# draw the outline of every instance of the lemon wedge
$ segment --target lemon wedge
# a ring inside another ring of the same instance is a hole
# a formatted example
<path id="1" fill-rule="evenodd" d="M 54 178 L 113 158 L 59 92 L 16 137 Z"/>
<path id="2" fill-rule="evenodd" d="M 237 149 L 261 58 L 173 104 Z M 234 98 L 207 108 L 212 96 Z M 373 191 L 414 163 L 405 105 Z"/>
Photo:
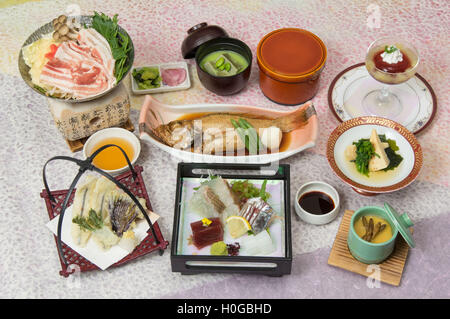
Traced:
<path id="1" fill-rule="evenodd" d="M 237 238 L 245 234 L 250 230 L 251 230 L 251 226 L 247 220 L 241 216 L 229 216 L 226 221 L 229 233 L 233 238 Z"/>

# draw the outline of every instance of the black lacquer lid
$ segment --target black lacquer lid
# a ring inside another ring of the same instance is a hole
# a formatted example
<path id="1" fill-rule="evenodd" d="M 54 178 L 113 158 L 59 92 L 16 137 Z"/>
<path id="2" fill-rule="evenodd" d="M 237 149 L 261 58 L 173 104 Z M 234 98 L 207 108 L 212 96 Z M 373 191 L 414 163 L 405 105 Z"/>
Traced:
<path id="1" fill-rule="evenodd" d="M 219 26 L 213 25 L 208 25 L 205 21 L 192 27 L 187 31 L 188 35 L 183 41 L 181 48 L 183 58 L 188 59 L 194 58 L 197 48 L 201 45 L 210 40 L 221 37 L 228 37 L 227 33 L 224 29 Z"/>

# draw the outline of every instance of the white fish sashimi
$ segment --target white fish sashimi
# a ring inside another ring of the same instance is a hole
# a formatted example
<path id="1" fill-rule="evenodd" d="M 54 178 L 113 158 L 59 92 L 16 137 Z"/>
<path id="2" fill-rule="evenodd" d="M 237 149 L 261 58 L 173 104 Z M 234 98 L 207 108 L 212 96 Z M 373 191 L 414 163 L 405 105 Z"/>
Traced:
<path id="1" fill-rule="evenodd" d="M 220 217 L 221 213 L 225 207 L 218 197 L 213 193 L 212 197 L 210 190 L 212 191 L 210 187 L 206 185 L 202 185 L 193 195 L 188 203 L 188 208 L 200 216 L 206 218 L 213 218 Z"/>
<path id="2" fill-rule="evenodd" d="M 266 256 L 269 255 L 275 251 L 275 246 L 270 235 L 268 231 L 263 231 L 255 235 L 250 235 L 241 239 L 240 247 L 241 245 L 240 254 L 241 255 L 253 256 L 262 255 Z"/>
<path id="3" fill-rule="evenodd" d="M 215 178 L 203 183 L 197 192 L 194 193 L 189 203 L 189 207 L 196 213 L 203 217 L 209 218 L 220 217 L 223 223 L 225 224 L 226 220 L 229 216 L 238 215 L 240 210 L 239 201 L 232 192 L 231 188 L 227 181 L 219 176 Z"/>
<path id="4" fill-rule="evenodd" d="M 239 201 L 233 193 L 230 186 L 226 180 L 221 177 L 216 178 L 211 180 L 208 184 L 214 192 L 218 196 L 225 206 L 225 208 L 221 216 L 222 221 L 225 225 L 227 218 L 231 216 L 238 215 L 240 211 Z"/>

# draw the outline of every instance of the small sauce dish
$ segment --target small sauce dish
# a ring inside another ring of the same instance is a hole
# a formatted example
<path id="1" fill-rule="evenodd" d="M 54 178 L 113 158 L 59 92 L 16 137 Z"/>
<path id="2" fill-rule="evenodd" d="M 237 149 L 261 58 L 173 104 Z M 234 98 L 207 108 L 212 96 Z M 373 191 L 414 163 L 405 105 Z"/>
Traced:
<path id="1" fill-rule="evenodd" d="M 327 224 L 335 219 L 339 212 L 340 206 L 340 202 L 339 195 L 335 188 L 328 184 L 320 181 L 313 181 L 305 184 L 300 187 L 296 194 L 295 201 L 295 210 L 298 216 L 304 221 L 310 224 L 319 225 Z"/>
<path id="2" fill-rule="evenodd" d="M 140 155 L 141 147 L 139 139 L 131 132 L 125 129 L 116 127 L 112 127 L 98 131 L 89 137 L 85 143 L 83 149 L 83 155 L 85 159 L 91 155 L 102 146 L 109 144 L 117 145 L 124 150 L 133 166 Z M 117 175 L 124 172 L 129 169 L 129 167 L 121 150 L 117 147 L 108 147 L 103 150 L 93 159 L 93 165 L 112 175 Z"/>

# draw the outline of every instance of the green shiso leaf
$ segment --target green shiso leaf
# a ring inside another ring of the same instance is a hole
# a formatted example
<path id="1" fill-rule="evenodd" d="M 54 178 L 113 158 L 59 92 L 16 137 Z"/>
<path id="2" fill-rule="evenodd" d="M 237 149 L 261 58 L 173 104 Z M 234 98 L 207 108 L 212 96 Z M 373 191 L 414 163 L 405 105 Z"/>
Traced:
<path id="1" fill-rule="evenodd" d="M 77 216 L 72 219 L 72 222 L 79 225 L 82 229 L 89 231 L 94 231 L 103 227 L 103 220 L 101 214 L 92 209 L 90 209 L 88 217 L 85 217 Z"/>

